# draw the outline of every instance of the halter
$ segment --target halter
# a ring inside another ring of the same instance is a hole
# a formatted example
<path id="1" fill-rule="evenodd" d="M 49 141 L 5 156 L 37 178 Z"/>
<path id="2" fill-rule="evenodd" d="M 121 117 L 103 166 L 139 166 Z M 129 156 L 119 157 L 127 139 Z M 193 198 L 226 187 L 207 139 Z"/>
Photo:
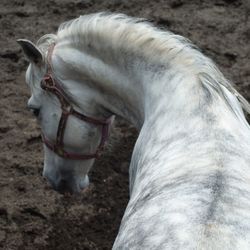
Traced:
<path id="1" fill-rule="evenodd" d="M 75 110 L 68 100 L 65 92 L 59 84 L 53 77 L 52 64 L 51 65 L 52 60 L 51 59 L 53 51 L 55 44 L 54 44 L 49 47 L 48 53 L 48 57 L 47 61 L 48 67 L 47 72 L 41 82 L 41 88 L 52 93 L 57 96 L 57 97 L 60 102 L 62 111 L 60 119 L 57 130 L 56 142 L 54 143 L 48 140 L 42 132 L 42 139 L 45 145 L 51 150 L 61 157 L 74 160 L 86 160 L 98 157 L 100 153 L 103 149 L 104 145 L 108 138 L 109 134 L 109 130 L 113 116 L 112 116 L 105 120 L 101 120 L 86 116 L 82 114 Z M 64 150 L 64 142 L 63 144 L 64 134 L 68 118 L 70 115 L 76 117 L 81 120 L 94 125 L 95 126 L 100 126 L 102 134 L 101 139 L 99 145 L 96 150 L 95 153 L 83 154 L 70 153 Z"/>

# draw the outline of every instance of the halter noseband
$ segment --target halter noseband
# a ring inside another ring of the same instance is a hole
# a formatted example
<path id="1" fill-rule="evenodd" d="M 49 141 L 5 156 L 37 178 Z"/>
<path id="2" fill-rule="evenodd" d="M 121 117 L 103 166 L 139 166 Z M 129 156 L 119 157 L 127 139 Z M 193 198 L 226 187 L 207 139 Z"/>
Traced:
<path id="1" fill-rule="evenodd" d="M 41 88 L 52 93 L 57 96 L 57 97 L 60 102 L 62 111 L 60 119 L 57 130 L 56 142 L 54 143 L 48 140 L 42 132 L 42 139 L 45 145 L 51 150 L 61 157 L 74 160 L 86 160 L 98 157 L 100 152 L 102 151 L 105 143 L 108 138 L 109 134 L 109 129 L 113 118 L 112 116 L 105 120 L 101 120 L 86 116 L 76 111 L 66 98 L 66 93 L 58 83 L 53 77 L 52 69 L 51 60 L 52 55 L 55 44 L 53 44 L 48 51 L 48 60 L 47 58 L 48 69 L 46 74 L 41 82 Z M 64 150 L 64 144 L 63 142 L 64 134 L 68 118 L 70 115 L 74 116 L 81 120 L 99 127 L 100 125 L 102 134 L 100 142 L 97 148 L 95 153 L 83 154 L 70 153 Z"/>

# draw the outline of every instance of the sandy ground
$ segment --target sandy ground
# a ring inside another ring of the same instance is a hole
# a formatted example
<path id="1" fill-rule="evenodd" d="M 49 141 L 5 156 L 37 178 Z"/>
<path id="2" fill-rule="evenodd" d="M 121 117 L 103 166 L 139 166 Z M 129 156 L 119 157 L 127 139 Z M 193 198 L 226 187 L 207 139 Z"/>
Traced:
<path id="1" fill-rule="evenodd" d="M 204 53 L 213 58 L 223 72 L 237 87 L 246 98 L 250 101 L 250 18 L 250 0 L 161 0 L 157 1 L 143 0 L 109 0 L 105 1 L 95 0 L 0 0 L 0 26 L 1 32 L 0 49 L 0 148 L 0 249 L 11 249 L 15 250 L 38 249 L 110 249 L 117 233 L 120 221 L 128 200 L 128 168 L 131 154 L 137 133 L 134 128 L 123 121 L 119 120 L 113 130 L 112 136 L 102 158 L 96 162 L 90 176 L 92 182 L 88 190 L 77 197 L 64 197 L 51 190 L 42 176 L 43 154 L 39 128 L 26 106 L 29 95 L 29 91 L 24 81 L 24 74 L 27 66 L 20 49 L 15 41 L 19 38 L 25 38 L 35 41 L 43 34 L 56 32 L 58 25 L 62 22 L 86 13 L 108 10 L 146 18 L 163 28 L 167 28 L 190 39 L 201 48 Z"/>

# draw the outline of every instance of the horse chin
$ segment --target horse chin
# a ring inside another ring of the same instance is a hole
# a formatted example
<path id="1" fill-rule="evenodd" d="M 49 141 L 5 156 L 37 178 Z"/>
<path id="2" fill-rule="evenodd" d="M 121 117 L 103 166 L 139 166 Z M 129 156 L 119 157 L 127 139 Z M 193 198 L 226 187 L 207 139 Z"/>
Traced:
<path id="1" fill-rule="evenodd" d="M 67 187 L 67 189 L 60 190 L 56 189 L 55 190 L 62 194 L 77 195 L 81 194 L 83 192 L 88 189 L 89 183 L 89 179 L 87 175 L 83 178 L 83 179 L 78 182 L 80 183 L 75 183 Z"/>
<path id="2" fill-rule="evenodd" d="M 80 181 L 80 182 L 79 186 L 81 191 L 82 191 L 88 187 L 89 185 L 89 178 L 87 174 L 84 179 Z"/>

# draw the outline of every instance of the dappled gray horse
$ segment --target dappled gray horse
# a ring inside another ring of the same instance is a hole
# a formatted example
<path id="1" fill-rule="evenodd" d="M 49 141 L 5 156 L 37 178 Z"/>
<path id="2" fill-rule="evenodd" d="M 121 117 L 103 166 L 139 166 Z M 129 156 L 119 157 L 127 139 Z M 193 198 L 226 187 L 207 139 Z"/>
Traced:
<path id="1" fill-rule="evenodd" d="M 61 25 L 56 35 L 49 34 L 41 38 L 36 45 L 27 40 L 18 40 L 30 62 L 26 76 L 26 80 L 31 89 L 32 95 L 28 103 L 29 108 L 33 110 L 41 126 L 45 151 L 44 174 L 55 189 L 61 192 L 78 192 L 88 185 L 88 172 L 106 140 L 114 115 L 120 115 L 136 126 L 140 131 L 133 153 L 130 166 L 130 198 L 113 249 L 250 249 L 250 130 L 243 113 L 242 107 L 249 113 L 250 107 L 247 102 L 224 77 L 212 61 L 205 56 L 184 38 L 155 28 L 150 24 L 140 19 L 132 18 L 119 14 L 98 13 L 81 17 Z"/>

